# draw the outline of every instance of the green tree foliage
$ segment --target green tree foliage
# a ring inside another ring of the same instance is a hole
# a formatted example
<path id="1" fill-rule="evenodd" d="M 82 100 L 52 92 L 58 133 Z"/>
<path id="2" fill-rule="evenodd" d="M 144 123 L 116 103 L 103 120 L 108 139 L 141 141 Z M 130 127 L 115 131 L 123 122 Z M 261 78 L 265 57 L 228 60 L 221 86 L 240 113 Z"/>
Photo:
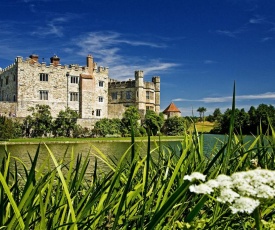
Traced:
<path id="1" fill-rule="evenodd" d="M 205 113 L 207 109 L 204 107 L 200 107 L 197 109 L 197 113 L 198 111 L 200 115 L 200 119 L 201 121 L 204 120 L 204 113 Z"/>
<path id="2" fill-rule="evenodd" d="M 37 105 L 34 107 L 30 107 L 28 110 L 32 112 L 32 116 L 29 116 L 25 118 L 24 122 L 26 135 L 28 136 L 35 137 L 41 137 L 46 136 L 51 133 L 52 127 L 52 118 L 50 110 L 50 106 L 46 105 Z"/>
<path id="3" fill-rule="evenodd" d="M 213 116 L 215 121 L 219 121 L 221 118 L 222 114 L 219 108 L 216 108 L 213 113 Z"/>
<path id="4" fill-rule="evenodd" d="M 141 117 L 137 108 L 133 106 L 131 106 L 127 108 L 123 115 L 122 121 L 121 132 L 123 136 L 125 136 L 130 135 L 131 131 L 131 126 L 132 124 L 135 132 L 135 135 L 138 136 L 140 135 L 139 128 L 139 121 L 141 118 Z"/>
<path id="5" fill-rule="evenodd" d="M 257 134 L 257 131 L 261 125 L 263 133 L 268 131 L 269 124 L 270 126 L 271 124 L 274 128 L 275 122 L 275 108 L 271 105 L 261 104 L 256 108 L 252 105 L 247 113 L 244 109 L 235 109 L 235 132 L 241 132 L 244 134 Z M 231 113 L 232 113 L 231 109 L 227 109 L 221 117 L 216 126 L 211 132 L 214 133 L 228 133 L 229 129 Z"/>
<path id="6" fill-rule="evenodd" d="M 162 131 L 165 135 L 169 135 L 173 136 L 182 135 L 184 131 L 188 129 L 188 123 L 185 117 L 180 117 L 174 116 L 176 117 L 171 117 L 165 120 L 164 125 L 162 129 Z"/>
<path id="7" fill-rule="evenodd" d="M 97 135 L 104 136 L 109 135 L 120 134 L 121 127 L 121 123 L 120 119 L 112 119 L 104 118 L 96 122 L 93 132 Z"/>
<path id="8" fill-rule="evenodd" d="M 145 127 L 150 129 L 153 135 L 156 135 L 160 130 L 162 127 L 164 123 L 164 118 L 162 113 L 159 114 L 159 115 L 155 112 L 151 110 L 147 110 L 145 116 L 144 122 Z"/>
<path id="9" fill-rule="evenodd" d="M 14 125 L 12 119 L 8 118 L 4 116 L 0 116 L 0 138 L 3 139 L 9 139 L 14 138 Z"/>
<path id="10" fill-rule="evenodd" d="M 56 136 L 64 136 L 69 137 L 74 133 L 72 132 L 76 129 L 77 121 L 77 120 L 79 116 L 77 112 L 69 108 L 66 108 L 65 111 L 63 110 L 60 111 L 57 117 L 53 123 L 53 135 Z"/>
<path id="11" fill-rule="evenodd" d="M 260 104 L 257 108 L 256 111 L 256 115 L 257 127 L 261 123 L 262 128 L 264 132 L 267 131 L 269 123 L 274 127 L 275 123 L 275 109 L 273 105 Z"/>

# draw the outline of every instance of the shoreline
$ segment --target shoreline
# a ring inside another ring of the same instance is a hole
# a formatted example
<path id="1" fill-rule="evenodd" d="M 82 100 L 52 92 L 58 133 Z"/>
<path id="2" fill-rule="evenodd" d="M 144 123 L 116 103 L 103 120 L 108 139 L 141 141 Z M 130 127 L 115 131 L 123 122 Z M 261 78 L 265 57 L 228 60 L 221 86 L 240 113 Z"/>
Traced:
<path id="1" fill-rule="evenodd" d="M 39 141 L 22 142 L 4 141 L 0 141 L 0 146 L 3 145 L 30 145 L 47 144 L 77 144 L 93 143 L 112 142 L 127 142 L 131 143 L 131 140 L 81 140 L 79 141 Z M 161 142 L 182 141 L 182 139 L 178 138 L 172 139 L 172 138 L 170 139 L 161 139 Z M 135 139 L 135 142 L 146 142 L 149 140 L 145 139 L 141 139 L 143 140 L 137 139 Z M 151 142 L 157 142 L 160 140 L 152 139 Z"/>

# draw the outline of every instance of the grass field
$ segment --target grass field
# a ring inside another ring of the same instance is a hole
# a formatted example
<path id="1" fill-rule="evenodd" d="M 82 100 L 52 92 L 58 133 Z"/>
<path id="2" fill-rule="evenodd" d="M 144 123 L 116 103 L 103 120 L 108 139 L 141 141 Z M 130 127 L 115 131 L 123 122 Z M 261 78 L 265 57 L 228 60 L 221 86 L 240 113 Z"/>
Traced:
<path id="1" fill-rule="evenodd" d="M 213 128 L 215 124 L 214 122 L 205 121 L 203 122 L 198 122 L 195 124 L 197 131 L 202 133 L 206 133 L 210 132 Z M 195 129 L 194 128 L 192 125 L 189 129 L 189 132 L 191 132 Z"/>

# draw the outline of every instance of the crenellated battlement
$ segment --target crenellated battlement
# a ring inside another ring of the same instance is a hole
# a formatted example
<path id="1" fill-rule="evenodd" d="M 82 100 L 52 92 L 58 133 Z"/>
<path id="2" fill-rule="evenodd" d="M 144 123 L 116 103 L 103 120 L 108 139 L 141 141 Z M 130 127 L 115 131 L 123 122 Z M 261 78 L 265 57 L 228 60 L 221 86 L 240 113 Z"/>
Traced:
<path id="1" fill-rule="evenodd" d="M 29 55 L 31 56 L 25 59 L 24 58 L 20 56 L 16 57 L 15 62 L 9 66 L 1 70 L 0 69 L 0 73 L 8 70 L 12 68 L 16 65 L 20 66 L 24 69 L 27 65 L 30 66 L 36 67 L 39 72 L 39 67 L 40 69 L 42 72 L 45 68 L 60 69 L 64 70 L 68 72 L 74 71 L 89 72 L 90 68 L 89 66 L 82 66 L 78 64 L 69 64 L 61 65 L 59 62 L 60 58 L 58 58 L 55 54 L 51 59 L 51 61 L 47 66 L 46 62 L 38 62 L 38 55 Z M 92 71 L 98 73 L 108 74 L 109 71 L 109 67 L 97 66 L 97 63 L 93 62 L 93 66 Z"/>
<path id="2" fill-rule="evenodd" d="M 120 81 L 113 79 L 109 79 L 109 87 L 112 88 L 131 88 L 135 87 L 135 81 L 130 79 L 127 81 Z"/>
<path id="3" fill-rule="evenodd" d="M 0 69 L 0 73 L 3 73 L 12 69 L 16 66 L 16 63 L 14 63 L 6 67 L 1 70 Z"/>

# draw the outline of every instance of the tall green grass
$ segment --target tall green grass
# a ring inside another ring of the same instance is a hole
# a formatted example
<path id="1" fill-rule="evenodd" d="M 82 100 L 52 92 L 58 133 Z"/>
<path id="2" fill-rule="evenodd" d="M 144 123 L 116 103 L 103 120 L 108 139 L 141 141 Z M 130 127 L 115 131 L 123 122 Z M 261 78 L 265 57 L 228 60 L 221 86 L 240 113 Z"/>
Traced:
<path id="1" fill-rule="evenodd" d="M 203 136 L 199 135 L 196 131 L 192 134 L 185 133 L 181 143 L 177 150 L 165 146 L 160 140 L 152 143 L 148 135 L 147 154 L 141 154 L 144 143 L 136 142 L 132 136 L 132 144 L 120 159 L 111 159 L 91 144 L 91 152 L 85 157 L 75 153 L 73 149 L 65 151 L 63 159 L 59 160 L 55 158 L 55 154 L 48 148 L 48 160 L 38 166 L 39 147 L 33 159 L 30 158 L 30 169 L 19 159 L 15 159 L 7 151 L 0 168 L 0 223 L 1 229 L 147 229 L 246 229 L 260 228 L 263 224 L 271 229 L 275 211 L 274 199 L 261 206 L 260 223 L 255 223 L 255 218 L 246 214 L 232 214 L 227 205 L 216 202 L 206 195 L 198 195 L 189 191 L 190 182 L 182 180 L 184 176 L 193 172 L 200 172 L 206 175 L 208 179 L 214 178 L 221 173 L 230 175 L 237 171 L 246 171 L 256 166 L 251 164 L 252 159 L 258 159 L 258 167 L 274 170 L 275 131 L 270 127 L 270 135 L 262 133 L 260 127 L 258 135 L 251 141 L 244 142 L 244 137 L 233 132 L 233 122 L 228 136 L 222 141 L 218 140 L 211 153 L 206 155 L 203 150 Z M 105 162 L 109 170 L 102 172 L 97 163 L 99 160 Z M 87 169 L 91 163 L 93 167 L 93 175 L 88 174 Z M 65 161 L 65 155 L 71 154 L 70 161 Z"/>

